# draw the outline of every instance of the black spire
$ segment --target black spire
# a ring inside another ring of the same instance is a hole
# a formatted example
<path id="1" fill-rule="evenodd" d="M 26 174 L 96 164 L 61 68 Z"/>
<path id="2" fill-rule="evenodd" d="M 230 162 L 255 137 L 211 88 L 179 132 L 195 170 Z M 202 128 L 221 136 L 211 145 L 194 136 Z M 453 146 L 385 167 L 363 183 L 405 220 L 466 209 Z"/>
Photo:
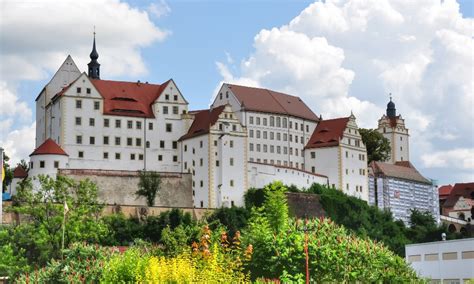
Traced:
<path id="1" fill-rule="evenodd" d="M 100 79 L 100 65 L 97 60 L 99 56 L 97 51 L 96 49 L 95 32 L 94 30 L 93 48 L 90 54 L 91 61 L 88 64 L 88 76 L 93 79 Z"/>
<path id="2" fill-rule="evenodd" d="M 392 100 L 392 97 L 390 93 L 390 100 L 388 104 L 387 105 L 386 115 L 389 117 L 396 117 L 396 111 L 395 104 Z"/>

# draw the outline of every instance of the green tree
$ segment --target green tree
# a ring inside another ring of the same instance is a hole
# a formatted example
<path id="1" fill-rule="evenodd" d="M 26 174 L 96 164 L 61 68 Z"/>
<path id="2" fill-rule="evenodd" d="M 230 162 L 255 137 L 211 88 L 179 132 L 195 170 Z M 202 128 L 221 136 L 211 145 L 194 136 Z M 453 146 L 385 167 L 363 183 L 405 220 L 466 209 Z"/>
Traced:
<path id="1" fill-rule="evenodd" d="M 367 129 L 359 128 L 359 132 L 362 137 L 362 140 L 365 145 L 367 149 L 368 157 L 368 163 L 375 161 L 386 161 L 390 158 L 391 150 L 390 144 L 389 140 L 380 133 L 375 129 Z"/>
<path id="2" fill-rule="evenodd" d="M 159 173 L 154 171 L 139 171 L 139 178 L 138 189 L 135 194 L 139 197 L 143 197 L 147 199 L 146 200 L 148 206 L 154 206 L 155 199 L 160 189 L 161 179 Z"/>
<path id="3" fill-rule="evenodd" d="M 10 240 L 18 250 L 24 249 L 29 262 L 33 264 L 44 264 L 52 258 L 56 258 L 61 255 L 62 235 L 62 226 L 64 218 L 64 204 L 66 203 L 69 209 L 65 219 L 65 248 L 71 243 L 80 241 L 97 242 L 107 234 L 107 228 L 99 218 L 103 205 L 98 202 L 98 190 L 96 185 L 89 180 L 75 181 L 62 175 L 55 178 L 40 175 L 38 179 L 39 185 L 34 187 L 31 180 L 27 179 L 20 184 L 14 200 L 14 204 L 9 210 L 20 215 L 27 221 L 12 228 L 12 235 Z"/>
<path id="4" fill-rule="evenodd" d="M 5 179 L 2 181 L 3 185 L 3 191 L 6 191 L 7 187 L 11 182 L 13 178 L 13 171 L 8 163 L 8 162 L 10 159 L 6 154 L 4 151 L 3 156 L 3 165 L 5 172 Z M 1 192 L 0 195 L 1 197 Z"/>

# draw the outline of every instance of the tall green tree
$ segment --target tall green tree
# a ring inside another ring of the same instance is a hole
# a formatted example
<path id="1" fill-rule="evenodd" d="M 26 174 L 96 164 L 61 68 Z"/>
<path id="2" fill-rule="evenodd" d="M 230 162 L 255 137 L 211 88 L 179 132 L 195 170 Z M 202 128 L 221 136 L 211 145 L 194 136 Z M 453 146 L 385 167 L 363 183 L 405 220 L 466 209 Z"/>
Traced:
<path id="1" fill-rule="evenodd" d="M 390 144 L 389 140 L 380 133 L 375 129 L 369 129 L 359 128 L 359 132 L 365 145 L 367 149 L 368 157 L 368 163 L 375 161 L 386 161 L 390 158 L 391 150 Z"/>
<path id="2" fill-rule="evenodd" d="M 138 189 L 135 194 L 139 197 L 144 197 L 146 200 L 148 206 L 154 206 L 156 197 L 160 189 L 161 183 L 161 178 L 158 172 L 152 171 L 139 171 L 139 178 Z"/>
<path id="3" fill-rule="evenodd" d="M 3 156 L 3 165 L 5 172 L 5 179 L 2 181 L 3 185 L 3 191 L 6 191 L 7 187 L 11 182 L 13 178 L 13 171 L 8 163 L 8 162 L 10 159 L 6 154 L 4 151 Z M 0 192 L 0 196 L 1 198 L 1 194 Z"/>

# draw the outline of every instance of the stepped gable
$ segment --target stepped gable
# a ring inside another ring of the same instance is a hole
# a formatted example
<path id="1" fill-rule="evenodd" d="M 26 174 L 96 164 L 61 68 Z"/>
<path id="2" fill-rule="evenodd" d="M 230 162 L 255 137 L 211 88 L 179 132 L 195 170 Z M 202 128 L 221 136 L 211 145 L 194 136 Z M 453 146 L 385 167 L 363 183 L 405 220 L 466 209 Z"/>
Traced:
<path id="1" fill-rule="evenodd" d="M 13 173 L 13 177 L 16 178 L 20 178 L 22 179 L 27 177 L 28 175 L 26 171 L 24 170 L 22 166 L 18 166 L 14 169 Z"/>
<path id="2" fill-rule="evenodd" d="M 194 113 L 194 120 L 192 124 L 187 133 L 180 138 L 179 141 L 185 140 L 194 137 L 209 133 L 211 126 L 215 124 L 218 120 L 219 116 L 225 108 L 225 105 L 222 105 L 215 108 L 197 111 L 192 111 L 188 113 Z"/>
<path id="3" fill-rule="evenodd" d="M 410 167 L 403 165 L 392 164 L 383 162 L 378 162 L 374 161 L 370 163 L 369 167 L 371 167 L 373 172 L 375 175 L 380 174 L 390 177 L 398 178 L 406 180 L 415 181 L 422 183 L 428 184 L 432 184 L 431 182 L 420 174 L 412 164 Z"/>
<path id="4" fill-rule="evenodd" d="M 104 100 L 103 113 L 109 115 L 114 115 L 138 117 L 155 118 L 152 108 L 152 105 L 161 94 L 171 80 L 169 80 L 162 85 L 136 82 L 110 81 L 106 80 L 92 79 L 91 81 Z"/>
<path id="5" fill-rule="evenodd" d="M 30 154 L 30 156 L 39 155 L 64 155 L 68 156 L 68 154 L 53 140 L 49 138 L 45 141 L 37 148 L 35 149 L 33 153 Z"/>
<path id="6" fill-rule="evenodd" d="M 243 86 L 230 84 L 226 84 L 235 96 L 239 102 L 246 110 L 260 112 L 288 115 L 317 122 L 319 119 L 307 105 L 298 97 L 274 91 L 267 89 Z"/>
<path id="7" fill-rule="evenodd" d="M 345 130 L 349 121 L 350 117 L 341 118 L 326 120 L 321 120 L 318 124 L 314 131 L 305 148 L 306 149 L 314 148 L 331 147 L 339 145 L 339 142 L 342 138 Z"/>

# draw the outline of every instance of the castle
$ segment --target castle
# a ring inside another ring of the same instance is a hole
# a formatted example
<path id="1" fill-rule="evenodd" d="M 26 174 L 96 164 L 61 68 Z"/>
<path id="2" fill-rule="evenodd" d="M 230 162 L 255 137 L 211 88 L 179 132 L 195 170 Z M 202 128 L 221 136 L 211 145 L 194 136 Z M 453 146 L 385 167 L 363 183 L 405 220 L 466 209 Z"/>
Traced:
<path id="1" fill-rule="evenodd" d="M 172 78 L 160 84 L 144 82 L 126 82 L 101 79 L 95 35 L 87 73 L 82 73 L 69 55 L 36 99 L 36 148 L 30 156 L 30 169 L 26 176 L 33 177 L 43 173 L 54 176 L 59 172 L 86 171 L 111 175 L 115 173 L 136 172 L 140 170 L 155 171 L 169 175 L 191 175 L 192 206 L 199 208 L 212 208 L 234 206 L 242 206 L 245 191 L 252 187 L 261 187 L 274 180 L 281 180 L 285 183 L 307 188 L 315 182 L 343 190 L 345 193 L 376 204 L 373 178 L 379 174 L 373 171 L 373 167 L 367 167 L 367 151 L 359 133 L 356 118 L 352 113 L 346 117 L 326 120 L 316 114 L 298 97 L 266 89 L 228 84 L 222 85 L 209 109 L 199 110 L 188 110 L 188 103 Z M 387 114 L 380 119 L 378 129 L 391 143 L 392 151 L 389 163 L 409 162 L 409 135 L 401 116 L 396 116 L 395 105 L 391 100 L 387 106 Z M 24 173 L 16 179 L 26 177 Z"/>

